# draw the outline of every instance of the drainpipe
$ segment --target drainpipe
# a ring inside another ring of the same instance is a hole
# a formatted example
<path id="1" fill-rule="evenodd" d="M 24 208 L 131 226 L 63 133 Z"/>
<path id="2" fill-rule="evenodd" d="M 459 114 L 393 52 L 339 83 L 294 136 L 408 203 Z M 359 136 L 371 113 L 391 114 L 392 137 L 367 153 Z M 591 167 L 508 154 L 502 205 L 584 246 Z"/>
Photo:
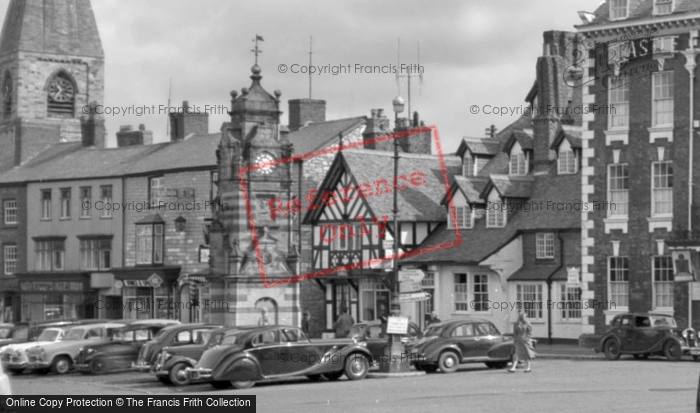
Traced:
<path id="1" fill-rule="evenodd" d="M 689 46 L 683 53 L 686 58 L 685 68 L 689 73 L 689 157 L 688 180 L 688 227 L 689 235 L 692 231 L 692 214 L 693 192 L 693 158 L 694 150 L 693 146 L 694 134 L 694 81 L 696 64 L 695 60 L 699 52 L 695 47 L 695 43 L 698 38 L 698 30 L 691 30 L 689 36 Z M 692 290 L 691 283 L 688 283 L 688 327 L 692 329 Z"/>
<path id="2" fill-rule="evenodd" d="M 557 237 L 559 241 L 560 257 L 560 263 L 558 267 L 548 277 L 546 281 L 548 290 L 548 297 L 551 301 L 552 297 L 552 276 L 558 272 L 564 265 L 564 242 L 561 236 L 561 232 L 557 230 Z M 548 328 L 548 340 L 550 345 L 554 344 L 553 343 L 552 332 L 552 311 L 551 306 L 548 305 L 547 313 L 548 321 L 547 320 Z"/>

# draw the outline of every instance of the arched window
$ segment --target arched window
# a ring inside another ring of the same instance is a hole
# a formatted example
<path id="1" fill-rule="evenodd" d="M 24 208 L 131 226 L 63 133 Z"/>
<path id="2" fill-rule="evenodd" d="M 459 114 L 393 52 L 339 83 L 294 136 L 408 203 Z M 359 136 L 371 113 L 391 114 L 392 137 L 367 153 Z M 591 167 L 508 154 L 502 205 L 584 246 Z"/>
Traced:
<path id="1" fill-rule="evenodd" d="M 71 77 L 66 72 L 59 72 L 49 81 L 47 93 L 48 92 L 47 100 L 48 104 L 47 109 L 49 115 L 60 116 L 68 116 L 72 117 L 74 115 L 75 97 L 75 86 Z"/>
<path id="2" fill-rule="evenodd" d="M 13 84 L 12 77 L 9 71 L 5 73 L 4 79 L 2 85 L 2 116 L 6 119 L 10 117 L 12 112 Z"/>

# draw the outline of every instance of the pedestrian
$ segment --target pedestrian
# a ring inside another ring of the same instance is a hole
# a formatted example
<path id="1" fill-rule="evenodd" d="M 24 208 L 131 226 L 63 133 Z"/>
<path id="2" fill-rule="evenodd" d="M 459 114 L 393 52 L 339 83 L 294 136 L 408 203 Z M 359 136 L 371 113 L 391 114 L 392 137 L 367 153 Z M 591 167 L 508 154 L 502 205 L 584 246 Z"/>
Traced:
<path id="1" fill-rule="evenodd" d="M 514 326 L 514 350 L 512 366 L 508 371 L 514 373 L 519 359 L 525 362 L 525 373 L 531 372 L 530 360 L 534 358 L 535 354 L 531 336 L 532 332 L 532 327 L 527 318 L 527 313 L 524 311 L 519 311 L 518 320 Z"/>
<path id="2" fill-rule="evenodd" d="M 258 325 L 261 326 L 265 326 L 270 325 L 270 323 L 268 318 L 266 315 L 266 311 L 263 307 L 263 309 L 261 309 L 261 316 L 259 320 L 258 321 Z"/>
<path id="3" fill-rule="evenodd" d="M 333 325 L 336 333 L 335 336 L 337 338 L 344 338 L 348 336 L 351 329 L 354 323 L 354 319 L 348 314 L 347 315 L 347 311 L 344 307 L 341 311 L 341 314 Z"/>
<path id="4" fill-rule="evenodd" d="M 310 314 L 306 311 L 304 311 L 302 316 L 302 320 L 301 327 L 303 333 L 308 336 L 309 334 L 309 322 Z"/>
<path id="5" fill-rule="evenodd" d="M 436 324 L 434 323 L 439 323 L 442 321 L 438 318 L 438 314 L 436 312 L 432 312 L 429 317 L 428 322 L 427 320 L 427 325 Z"/>

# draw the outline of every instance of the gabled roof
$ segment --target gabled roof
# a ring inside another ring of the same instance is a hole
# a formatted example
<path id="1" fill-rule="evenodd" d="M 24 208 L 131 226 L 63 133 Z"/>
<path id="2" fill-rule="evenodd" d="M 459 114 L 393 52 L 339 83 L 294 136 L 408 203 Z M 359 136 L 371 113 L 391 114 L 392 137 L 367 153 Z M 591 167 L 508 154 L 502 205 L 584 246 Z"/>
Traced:
<path id="1" fill-rule="evenodd" d="M 488 183 L 488 179 L 484 177 L 470 177 L 468 178 L 460 175 L 456 175 L 451 186 L 451 193 L 453 197 L 459 190 L 464 195 L 468 202 L 478 203 L 482 203 L 485 201 L 481 198 L 480 193 L 484 186 Z M 446 205 L 448 201 L 447 193 L 441 202 L 441 205 Z"/>
<path id="2" fill-rule="evenodd" d="M 217 166 L 216 152 L 221 136 L 220 132 L 192 137 L 183 141 L 115 148 L 105 148 L 83 147 L 80 142 L 60 143 L 51 146 L 23 165 L 0 174 L 0 183 L 12 183 L 114 177 L 145 174 L 170 170 L 204 168 L 209 167 L 213 168 Z"/>
<path id="3" fill-rule="evenodd" d="M 533 138 L 531 134 L 532 130 L 529 130 L 529 134 L 527 130 L 517 129 L 513 131 L 504 146 L 503 144 L 503 152 L 510 153 L 511 149 L 515 142 L 518 142 L 523 150 L 533 150 Z"/>
<path id="4" fill-rule="evenodd" d="M 438 155 L 431 155 L 401 153 L 399 163 L 399 175 L 406 175 L 408 179 L 413 172 L 424 173 L 426 183 L 420 186 L 409 185 L 407 188 L 397 191 L 398 197 L 399 221 L 408 221 L 444 222 L 446 218 L 445 208 L 438 203 L 444 198 L 446 191 Z M 375 187 L 374 182 L 385 178 L 389 183 L 393 180 L 394 174 L 393 152 L 362 149 L 339 151 L 325 177 L 340 176 L 337 172 L 342 169 L 353 177 L 358 185 L 368 183 Z M 381 195 L 370 196 L 364 199 L 375 216 L 393 215 L 393 193 L 385 193 Z M 461 171 L 461 160 L 455 156 L 444 156 L 448 176 L 450 180 Z M 322 207 L 309 211 L 303 222 L 313 222 L 319 218 L 323 210 L 321 195 L 313 201 Z M 335 189 L 336 183 L 326 178 L 319 189 L 319 193 Z"/>
<path id="5" fill-rule="evenodd" d="M 329 146 L 331 144 L 337 144 L 339 140 L 339 133 L 346 135 L 363 126 L 366 120 L 365 116 L 354 117 L 321 122 L 311 123 L 294 132 L 289 133 L 288 139 L 294 146 L 294 154 L 305 154 L 315 150 Z"/>
<path id="6" fill-rule="evenodd" d="M 490 181 L 485 185 L 480 194 L 481 199 L 487 199 L 490 191 L 495 188 L 500 197 L 515 198 L 529 198 L 532 191 L 532 185 L 534 181 L 534 177 L 531 175 L 520 176 L 516 175 L 500 175 L 492 174 L 490 177 Z"/>
<path id="7" fill-rule="evenodd" d="M 474 138 L 464 137 L 458 148 L 457 153 L 458 156 L 462 157 L 467 149 L 473 154 L 477 155 L 494 156 L 497 154 L 500 146 L 500 141 L 496 138 Z"/>
<path id="8" fill-rule="evenodd" d="M 563 140 L 566 139 L 569 143 L 572 148 L 580 149 L 582 146 L 581 134 L 580 130 L 567 130 L 562 128 L 557 134 L 555 138 L 549 148 L 556 151 L 559 147 Z"/>

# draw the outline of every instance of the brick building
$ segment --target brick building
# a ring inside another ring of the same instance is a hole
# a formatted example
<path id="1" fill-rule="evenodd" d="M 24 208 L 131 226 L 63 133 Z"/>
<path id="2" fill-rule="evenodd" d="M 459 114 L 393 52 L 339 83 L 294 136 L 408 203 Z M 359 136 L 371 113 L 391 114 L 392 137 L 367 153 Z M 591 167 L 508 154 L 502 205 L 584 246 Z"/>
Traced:
<path id="1" fill-rule="evenodd" d="M 624 311 L 653 311 L 675 316 L 681 326 L 689 324 L 689 293 L 692 304 L 692 327 L 700 327 L 698 282 L 675 282 L 673 251 L 677 246 L 698 247 L 698 166 L 694 159 L 698 159 L 697 134 L 698 106 L 697 61 L 700 2 L 693 0 L 659 1 L 607 0 L 592 13 L 581 13 L 583 23 L 577 27 L 580 38 L 578 48 L 588 57 L 575 64 L 583 70 L 582 88 L 584 104 L 603 108 L 609 104 L 610 110 L 592 112 L 583 116 L 584 130 L 582 137 L 582 200 L 589 203 L 605 201 L 613 203 L 608 208 L 583 210 L 582 260 L 584 288 L 583 297 L 589 303 L 609 300 L 615 303 L 614 307 L 584 309 L 584 333 L 599 334 L 614 315 Z"/>

